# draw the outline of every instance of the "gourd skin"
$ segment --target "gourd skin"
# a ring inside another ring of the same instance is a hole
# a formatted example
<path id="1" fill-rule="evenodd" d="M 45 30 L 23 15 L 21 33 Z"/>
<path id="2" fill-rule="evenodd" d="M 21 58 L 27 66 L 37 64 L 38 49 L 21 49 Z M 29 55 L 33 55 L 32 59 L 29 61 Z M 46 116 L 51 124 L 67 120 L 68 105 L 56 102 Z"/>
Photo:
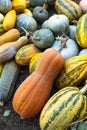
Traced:
<path id="1" fill-rule="evenodd" d="M 59 90 L 60 89 L 61 89 L 68 86 L 71 86 L 80 84 L 80 83 L 87 75 L 87 54 L 82 54 L 84 55 L 75 56 L 70 58 L 66 60 L 63 68 L 60 73 L 61 74 L 57 76 L 55 82 L 55 83 Z"/>
<path id="2" fill-rule="evenodd" d="M 22 27 L 24 28 L 28 31 L 34 32 L 37 28 L 37 23 L 35 19 L 31 16 L 30 16 L 27 14 L 21 14 L 17 17 L 16 24 L 16 28 L 21 32 L 19 33 L 24 33 L 23 29 L 20 28 Z"/>
<path id="3" fill-rule="evenodd" d="M 40 30 L 36 30 L 33 34 L 33 35 L 36 39 L 38 36 L 39 40 L 33 39 L 32 40 L 35 45 L 36 46 L 41 49 L 45 49 L 49 48 L 52 44 L 54 40 L 54 36 L 53 32 L 49 29 L 38 29 Z"/>
<path id="4" fill-rule="evenodd" d="M 51 16 L 51 18 L 50 16 L 48 20 L 44 21 L 43 25 L 42 23 L 42 28 L 47 28 L 51 30 L 54 34 L 56 36 L 60 35 L 58 36 L 62 35 L 62 33 L 68 34 L 69 32 L 69 21 L 68 17 L 63 14 L 58 14 L 60 15 L 56 14 L 54 15 Z"/>
<path id="5" fill-rule="evenodd" d="M 12 9 L 12 4 L 10 0 L 0 0 L 0 11 L 5 14 Z"/>
<path id="6" fill-rule="evenodd" d="M 78 21 L 77 23 L 76 30 L 76 38 L 77 42 L 79 45 L 80 46 L 83 48 L 87 48 L 87 28 L 86 24 L 87 20 L 87 13 L 83 15 L 82 15 Z"/>
<path id="7" fill-rule="evenodd" d="M 81 17 L 82 13 L 81 7 L 75 2 L 70 0 L 56 0 L 55 3 L 55 8 L 58 14 L 65 14 L 69 19 L 69 20 L 71 24 L 73 20 L 77 20 Z"/>
<path id="8" fill-rule="evenodd" d="M 35 70 L 38 64 L 38 62 L 42 54 L 42 52 L 38 52 L 40 53 L 34 54 L 36 55 L 32 57 L 29 64 L 29 73 L 32 74 Z"/>
<path id="9" fill-rule="evenodd" d="M 77 87 L 73 86 L 69 86 L 66 88 L 64 88 L 54 94 L 47 102 L 43 108 L 40 115 L 40 126 L 41 130 L 65 130 L 66 126 L 74 121 L 78 120 L 83 119 L 86 113 L 86 96 L 85 96 L 81 93 Z M 67 128 L 68 130 L 68 127 Z"/>
<path id="10" fill-rule="evenodd" d="M 35 71 L 31 75 L 26 78 L 18 88 L 15 93 L 13 99 L 13 107 L 16 112 L 21 116 L 24 118 L 30 118 L 35 116 L 41 109 L 47 100 L 51 90 L 54 80 L 56 76 L 60 71 L 62 68 L 64 64 L 64 60 L 62 56 L 54 49 L 50 48 L 52 49 L 46 49 L 46 50 L 42 55 L 39 61 L 39 63 Z"/>
<path id="11" fill-rule="evenodd" d="M 0 63 L 3 63 L 12 59 L 15 55 L 18 49 L 24 45 L 28 43 L 28 38 L 25 36 L 20 37 L 17 41 L 12 42 L 8 42 L 8 43 L 0 46 Z"/>
<path id="12" fill-rule="evenodd" d="M 13 93 L 14 87 L 18 77 L 20 71 L 20 67 L 18 66 L 14 60 L 8 62 L 7 61 L 4 65 L 0 78 L 0 102 L 4 102 L 3 103 L 7 102 L 12 95 Z"/>
<path id="13" fill-rule="evenodd" d="M 8 12 L 5 16 L 3 22 L 3 26 L 4 30 L 8 31 L 9 30 L 13 28 L 14 28 L 16 21 L 16 11 L 14 10 L 12 10 Z"/>
<path id="14" fill-rule="evenodd" d="M 18 29 L 12 28 L 14 29 L 11 29 L 6 32 L 2 35 L 0 37 L 0 45 L 8 43 L 8 42 L 12 42 L 18 40 L 19 36 L 20 38 L 20 33 Z"/>
<path id="15" fill-rule="evenodd" d="M 30 59 L 37 53 L 42 51 L 33 44 L 28 44 L 30 45 L 25 45 L 19 49 L 15 56 L 15 58 L 16 62 L 20 65 L 25 66 L 29 65 Z"/>

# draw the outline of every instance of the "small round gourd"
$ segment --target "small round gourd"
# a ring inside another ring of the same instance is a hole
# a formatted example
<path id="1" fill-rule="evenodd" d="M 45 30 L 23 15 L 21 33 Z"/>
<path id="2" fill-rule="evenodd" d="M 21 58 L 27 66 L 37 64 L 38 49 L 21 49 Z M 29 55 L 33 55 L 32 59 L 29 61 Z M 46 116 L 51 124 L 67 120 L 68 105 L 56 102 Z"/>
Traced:
<path id="1" fill-rule="evenodd" d="M 33 42 L 38 48 L 43 49 L 47 49 L 48 48 L 53 44 L 54 40 L 54 36 L 53 32 L 49 29 L 40 29 L 36 31 L 33 33 Z M 38 38 L 38 39 L 37 40 L 37 38 Z"/>
<path id="2" fill-rule="evenodd" d="M 16 28 L 22 33 L 24 32 L 22 28 L 21 30 L 21 27 L 25 28 L 27 31 L 31 31 L 32 32 L 36 30 L 37 28 L 37 23 L 35 19 L 31 16 L 30 16 L 27 14 L 20 14 L 17 18 L 16 24 Z"/>
<path id="3" fill-rule="evenodd" d="M 53 32 L 57 37 L 57 35 L 61 35 L 63 33 L 68 34 L 69 32 L 69 21 L 68 17 L 62 14 L 59 15 L 55 14 L 56 15 L 52 15 L 47 21 L 45 24 L 45 28 L 46 27 L 46 23 L 47 23 L 47 28 L 49 28 L 52 32 L 53 30 Z M 43 24 L 44 24 L 44 23 L 43 22 Z M 44 26 L 43 25 L 43 27 L 44 27 Z"/>
<path id="4" fill-rule="evenodd" d="M 4 14 L 11 10 L 12 8 L 12 4 L 10 0 L 0 0 L 0 12 L 4 13 Z"/>
<path id="5" fill-rule="evenodd" d="M 87 54 L 87 48 L 83 49 L 79 52 L 79 55 L 86 54 Z"/>
<path id="6" fill-rule="evenodd" d="M 33 17 L 40 23 L 42 23 L 49 18 L 49 14 L 47 10 L 42 6 L 38 6 L 34 8 L 33 11 Z"/>

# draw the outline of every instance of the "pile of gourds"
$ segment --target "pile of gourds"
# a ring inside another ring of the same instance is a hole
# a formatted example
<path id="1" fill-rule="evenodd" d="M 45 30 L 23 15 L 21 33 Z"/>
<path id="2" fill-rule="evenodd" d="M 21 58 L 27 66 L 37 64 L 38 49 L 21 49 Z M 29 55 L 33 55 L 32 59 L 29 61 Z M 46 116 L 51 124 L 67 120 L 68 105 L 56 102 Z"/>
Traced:
<path id="1" fill-rule="evenodd" d="M 86 115 L 87 107 L 87 99 L 85 95 L 84 95 L 87 90 L 87 83 L 80 91 L 78 87 L 85 84 L 87 73 L 87 15 L 87 11 L 86 0 L 82 0 L 78 3 L 72 0 L 0 0 L 0 105 L 4 105 L 11 97 L 13 94 L 13 102 L 12 100 L 13 109 L 23 118 L 31 118 L 35 116 L 40 112 L 40 126 L 41 130 L 61 130 L 70 129 L 69 124 L 75 121 L 83 119 Z M 15 92 L 13 91 L 22 67 L 23 66 L 29 66 L 29 74 L 27 78 L 21 83 Z M 51 98 L 50 95 L 54 85 L 59 89 Z M 81 127 L 79 125 L 78 129 Z M 51 13 L 51 9 L 53 10 Z"/>

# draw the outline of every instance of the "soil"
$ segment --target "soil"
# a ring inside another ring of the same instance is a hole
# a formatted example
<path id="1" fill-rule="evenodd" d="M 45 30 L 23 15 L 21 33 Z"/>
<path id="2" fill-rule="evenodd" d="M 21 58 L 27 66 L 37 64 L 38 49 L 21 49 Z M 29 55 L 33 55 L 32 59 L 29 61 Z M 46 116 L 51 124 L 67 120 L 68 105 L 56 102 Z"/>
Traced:
<path id="1" fill-rule="evenodd" d="M 33 118 L 29 119 L 21 119 L 19 115 L 15 112 L 12 106 L 12 101 L 13 97 L 11 97 L 9 101 L 3 106 L 5 107 L 1 107 L 0 110 L 0 130 L 3 130 L 1 129 L 6 130 L 40 130 L 39 121 L 39 119 L 40 113 Z M 18 87 L 26 78 L 29 74 L 28 67 L 22 67 L 21 70 L 19 77 L 17 80 L 17 82 L 15 86 L 15 90 L 13 91 L 15 92 Z M 8 116 L 4 116 L 5 111 L 6 111 L 9 110 L 11 111 L 9 115 Z M 53 88 L 53 89 L 50 96 L 53 95 L 53 94 L 56 90 L 58 88 Z M 13 92 L 13 96 L 14 94 Z"/>

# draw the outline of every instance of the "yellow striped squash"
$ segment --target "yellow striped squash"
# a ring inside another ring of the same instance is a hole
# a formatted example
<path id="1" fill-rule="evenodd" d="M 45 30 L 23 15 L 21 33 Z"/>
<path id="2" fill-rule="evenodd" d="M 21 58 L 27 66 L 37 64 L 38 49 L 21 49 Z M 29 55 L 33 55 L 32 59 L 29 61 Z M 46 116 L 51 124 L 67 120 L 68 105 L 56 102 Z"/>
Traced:
<path id="1" fill-rule="evenodd" d="M 76 39 L 78 44 L 83 48 L 87 48 L 87 13 L 83 15 L 82 15 L 78 21 L 77 23 L 76 30 Z"/>
<path id="2" fill-rule="evenodd" d="M 29 45 L 25 45 L 19 49 L 15 56 L 16 63 L 18 63 L 20 65 L 24 66 L 28 66 L 31 59 L 36 53 L 40 52 L 42 51 L 33 44 L 27 44 Z"/>
<path id="3" fill-rule="evenodd" d="M 75 2 L 70 0 L 56 0 L 55 3 L 55 8 L 58 14 L 65 14 L 69 19 L 69 20 L 71 24 L 73 20 L 78 20 L 76 19 L 80 18 L 81 14 L 82 16 L 82 11 L 80 6 Z"/>
<path id="4" fill-rule="evenodd" d="M 55 82 L 58 88 L 60 89 L 68 86 L 77 85 L 87 76 L 87 54 L 82 54 L 84 55 L 75 56 L 70 58 L 65 61 L 65 64 L 63 68 L 60 73 L 61 74 L 57 76 Z"/>
<path id="5" fill-rule="evenodd" d="M 32 74 L 35 70 L 38 64 L 38 62 L 42 54 L 42 52 L 38 52 L 40 53 L 36 53 L 31 59 L 29 65 L 29 73 Z"/>
<path id="6" fill-rule="evenodd" d="M 83 95 L 83 89 L 82 91 L 77 88 L 78 87 L 73 86 L 69 86 L 67 87 L 62 89 L 55 93 L 47 102 L 43 108 L 40 115 L 40 121 L 39 119 L 40 125 L 41 130 L 68 130 L 68 125 L 74 121 L 81 119 L 85 116 L 86 112 L 87 105 L 86 100 L 87 100 L 86 96 Z M 86 88 L 87 90 L 87 85 Z"/>

